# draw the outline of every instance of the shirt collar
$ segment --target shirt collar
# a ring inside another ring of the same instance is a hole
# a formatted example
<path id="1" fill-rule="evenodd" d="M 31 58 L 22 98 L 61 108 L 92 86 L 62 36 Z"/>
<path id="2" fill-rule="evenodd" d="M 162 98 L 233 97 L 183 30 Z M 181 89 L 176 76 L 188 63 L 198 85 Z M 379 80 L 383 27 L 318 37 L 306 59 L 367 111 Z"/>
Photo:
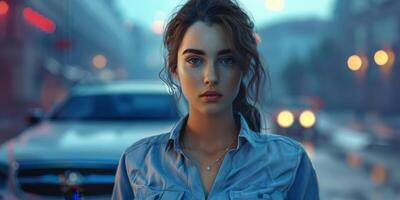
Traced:
<path id="1" fill-rule="evenodd" d="M 170 131 L 170 135 L 166 146 L 165 151 L 172 147 L 178 152 L 182 153 L 181 146 L 179 142 L 179 138 L 182 129 L 186 123 L 189 115 L 187 114 L 179 120 L 175 125 L 173 129 Z M 236 113 L 238 114 L 234 117 L 239 117 L 240 123 L 240 130 L 238 136 L 238 145 L 236 149 L 238 150 L 246 141 L 250 143 L 250 144 L 254 146 L 255 144 L 254 134 L 255 134 L 249 127 L 244 117 L 241 113 Z"/>

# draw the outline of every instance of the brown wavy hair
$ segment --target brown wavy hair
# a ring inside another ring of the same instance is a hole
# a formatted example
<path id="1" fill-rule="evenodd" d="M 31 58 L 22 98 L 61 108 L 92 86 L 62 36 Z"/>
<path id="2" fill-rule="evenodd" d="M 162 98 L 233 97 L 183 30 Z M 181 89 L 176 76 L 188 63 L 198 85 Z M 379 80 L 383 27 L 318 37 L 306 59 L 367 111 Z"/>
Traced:
<path id="1" fill-rule="evenodd" d="M 260 87 L 269 76 L 262 63 L 257 48 L 257 43 L 255 37 L 254 25 L 251 19 L 239 5 L 235 0 L 189 0 L 174 13 L 166 26 L 166 30 L 164 36 L 164 44 L 166 48 L 165 64 L 160 73 L 160 78 L 168 85 L 175 96 L 179 99 L 182 94 L 179 84 L 175 82 L 173 74 L 176 72 L 177 66 L 178 51 L 184 35 L 189 27 L 197 21 L 201 21 L 209 25 L 216 24 L 221 25 L 228 34 L 228 38 L 232 41 L 235 60 L 237 60 L 244 77 L 240 85 L 239 92 L 233 103 L 233 111 L 242 113 L 252 130 L 258 132 L 261 130 L 261 116 L 257 107 L 260 97 Z"/>

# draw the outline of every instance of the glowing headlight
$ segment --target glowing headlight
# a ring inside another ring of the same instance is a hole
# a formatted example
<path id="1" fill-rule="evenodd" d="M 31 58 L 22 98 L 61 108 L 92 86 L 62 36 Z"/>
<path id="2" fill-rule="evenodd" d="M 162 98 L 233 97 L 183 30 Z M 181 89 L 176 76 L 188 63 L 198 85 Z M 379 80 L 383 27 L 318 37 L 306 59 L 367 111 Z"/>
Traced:
<path id="1" fill-rule="evenodd" d="M 287 110 L 284 110 L 282 111 L 278 114 L 277 121 L 279 125 L 280 126 L 284 128 L 288 128 L 289 127 L 293 124 L 294 120 L 294 116 L 291 112 Z"/>
<path id="2" fill-rule="evenodd" d="M 313 126 L 314 126 L 315 122 L 316 122 L 316 118 L 315 114 L 311 111 L 310 110 L 306 110 L 302 112 L 299 119 L 301 125 L 305 128 L 309 128 Z"/>

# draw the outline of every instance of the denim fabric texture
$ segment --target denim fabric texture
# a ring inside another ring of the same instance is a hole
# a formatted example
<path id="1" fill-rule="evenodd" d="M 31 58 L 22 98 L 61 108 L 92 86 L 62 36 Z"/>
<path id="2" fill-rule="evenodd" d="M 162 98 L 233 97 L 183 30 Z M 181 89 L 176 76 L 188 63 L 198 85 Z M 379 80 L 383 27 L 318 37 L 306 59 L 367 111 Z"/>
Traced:
<path id="1" fill-rule="evenodd" d="M 243 116 L 239 113 L 236 117 L 240 122 L 240 128 L 237 147 L 230 150 L 226 153 L 212 187 L 207 197 L 208 200 L 241 199 L 251 200 L 256 199 L 272 199 L 276 200 L 287 199 L 294 200 L 301 199 L 310 200 L 319 199 L 319 192 L 316 173 L 308 156 L 301 144 L 287 137 L 268 133 L 258 133 L 251 130 Z M 192 161 L 184 155 L 179 142 L 179 137 L 182 129 L 186 123 L 188 115 L 179 120 L 175 127 L 170 132 L 149 137 L 139 140 L 125 150 L 120 159 L 116 174 L 112 197 L 115 200 L 147 199 L 190 200 L 202 200 L 206 199 L 199 171 Z"/>

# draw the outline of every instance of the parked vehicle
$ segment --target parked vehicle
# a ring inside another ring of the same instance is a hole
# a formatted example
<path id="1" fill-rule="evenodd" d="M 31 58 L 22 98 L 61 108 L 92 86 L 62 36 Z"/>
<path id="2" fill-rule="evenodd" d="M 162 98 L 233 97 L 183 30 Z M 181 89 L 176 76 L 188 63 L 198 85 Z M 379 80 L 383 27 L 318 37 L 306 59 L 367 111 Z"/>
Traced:
<path id="1" fill-rule="evenodd" d="M 178 109 L 183 108 L 183 104 L 176 105 L 175 99 L 168 92 L 164 85 L 153 82 L 135 82 L 129 81 L 104 84 L 87 84 L 74 87 L 64 101 L 56 105 L 43 119 L 0 147 L 0 199 L 10 199 L 14 198 L 21 199 L 77 199 L 77 197 L 84 197 L 84 199 L 110 199 L 114 180 L 114 176 L 120 156 L 125 149 L 136 141 L 145 137 L 170 131 L 179 117 Z"/>

